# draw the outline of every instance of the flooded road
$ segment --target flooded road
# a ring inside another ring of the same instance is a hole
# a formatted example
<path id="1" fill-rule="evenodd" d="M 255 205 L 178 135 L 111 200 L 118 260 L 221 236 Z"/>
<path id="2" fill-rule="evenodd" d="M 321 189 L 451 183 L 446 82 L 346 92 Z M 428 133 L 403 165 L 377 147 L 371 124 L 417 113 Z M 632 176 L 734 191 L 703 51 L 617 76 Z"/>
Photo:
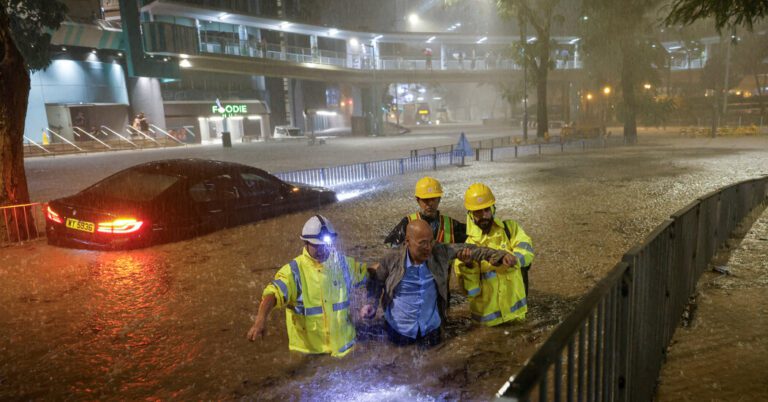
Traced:
<path id="1" fill-rule="evenodd" d="M 743 138 L 730 141 L 641 138 L 642 146 L 487 163 L 434 172 L 446 190 L 440 210 L 463 221 L 462 196 L 469 183 L 483 181 L 495 191 L 499 217 L 516 219 L 532 237 L 537 253 L 531 276 L 530 312 L 526 323 L 481 329 L 470 322 L 467 303 L 454 291 L 445 344 L 430 350 L 389 346 L 376 325 L 362 330 L 358 348 L 345 359 L 301 356 L 288 352 L 283 311 L 272 312 L 266 340 L 257 344 L 245 340 L 263 289 L 278 268 L 300 253 L 298 233 L 310 212 L 293 214 L 181 242 L 128 252 L 100 252 L 63 249 L 36 242 L 0 250 L 0 389 L 0 399 L 169 399 L 350 400 L 482 400 L 490 398 L 507 378 L 516 371 L 583 295 L 612 267 L 629 247 L 639 241 L 664 219 L 700 195 L 730 183 L 768 173 L 768 138 Z M 381 245 L 385 235 L 403 216 L 417 209 L 411 195 L 418 173 L 380 182 L 377 190 L 319 210 L 338 228 L 347 254 L 372 262 L 389 251 Z"/>

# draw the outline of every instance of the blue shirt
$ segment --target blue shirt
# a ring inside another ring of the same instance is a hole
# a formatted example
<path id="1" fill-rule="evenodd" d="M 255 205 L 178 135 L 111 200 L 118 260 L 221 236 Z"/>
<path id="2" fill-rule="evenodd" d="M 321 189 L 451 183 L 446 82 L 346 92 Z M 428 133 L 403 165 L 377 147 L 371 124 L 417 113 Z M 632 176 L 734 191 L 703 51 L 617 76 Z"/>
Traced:
<path id="1" fill-rule="evenodd" d="M 424 335 L 440 327 L 441 321 L 437 306 L 437 300 L 438 294 L 435 281 L 425 262 L 416 266 L 412 263 L 408 252 L 406 250 L 405 271 L 404 276 L 394 291 L 394 296 L 390 305 L 385 308 L 385 318 L 389 325 L 401 335 L 416 339 L 418 335 Z"/>

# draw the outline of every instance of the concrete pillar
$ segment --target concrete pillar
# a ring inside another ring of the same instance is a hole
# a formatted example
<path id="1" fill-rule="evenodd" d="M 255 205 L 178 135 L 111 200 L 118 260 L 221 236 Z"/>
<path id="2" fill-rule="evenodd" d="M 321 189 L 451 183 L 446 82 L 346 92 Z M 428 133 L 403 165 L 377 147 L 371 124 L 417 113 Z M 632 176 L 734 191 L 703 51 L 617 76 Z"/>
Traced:
<path id="1" fill-rule="evenodd" d="M 129 121 L 132 121 L 136 114 L 143 112 L 149 123 L 164 129 L 166 128 L 164 106 L 160 87 L 160 83 L 157 78 L 141 77 L 128 77 L 128 92 L 130 104 L 134 114 L 130 117 Z"/>
<path id="2" fill-rule="evenodd" d="M 446 68 L 446 52 L 445 45 L 441 43 L 440 48 L 440 70 L 445 70 Z"/>
<path id="3" fill-rule="evenodd" d="M 317 35 L 310 35 L 309 40 L 310 38 L 310 43 L 311 53 L 312 59 L 316 61 L 320 59 L 320 54 L 318 46 L 318 39 Z"/>

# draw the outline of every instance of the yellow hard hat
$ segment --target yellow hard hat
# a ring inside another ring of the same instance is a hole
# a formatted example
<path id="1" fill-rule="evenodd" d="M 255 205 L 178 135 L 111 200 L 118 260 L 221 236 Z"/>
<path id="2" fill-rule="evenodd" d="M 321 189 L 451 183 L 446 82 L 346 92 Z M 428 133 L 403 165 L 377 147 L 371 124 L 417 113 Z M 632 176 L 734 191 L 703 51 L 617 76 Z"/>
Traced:
<path id="1" fill-rule="evenodd" d="M 431 177 L 424 177 L 417 181 L 415 188 L 415 196 L 418 198 L 425 199 L 442 197 L 443 193 L 442 187 L 439 181 Z"/>
<path id="2" fill-rule="evenodd" d="M 471 211 L 482 210 L 495 204 L 495 198 L 490 188 L 484 184 L 480 183 L 471 184 L 465 193 L 465 202 L 464 204 L 467 210 Z"/>

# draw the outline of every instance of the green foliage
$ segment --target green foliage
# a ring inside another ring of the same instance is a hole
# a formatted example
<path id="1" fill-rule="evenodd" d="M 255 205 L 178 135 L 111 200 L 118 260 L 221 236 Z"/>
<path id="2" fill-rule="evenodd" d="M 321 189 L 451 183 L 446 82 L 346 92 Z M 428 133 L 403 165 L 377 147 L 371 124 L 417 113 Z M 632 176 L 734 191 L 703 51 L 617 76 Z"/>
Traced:
<path id="1" fill-rule="evenodd" d="M 666 125 L 670 118 L 679 111 L 679 103 L 676 99 L 663 96 L 656 96 L 649 91 L 640 92 L 636 97 L 636 106 L 637 118 L 640 123 L 647 126 L 653 126 L 657 127 Z M 621 102 L 617 106 L 617 112 L 619 120 L 623 122 L 626 112 L 625 103 Z"/>
<path id="2" fill-rule="evenodd" d="M 666 25 L 683 24 L 690 24 L 698 20 L 709 18 L 714 18 L 716 27 L 719 31 L 726 27 L 739 25 L 744 26 L 751 30 L 754 24 L 768 16 L 768 1 L 764 0 L 674 0 L 670 13 L 665 20 Z"/>
<path id="3" fill-rule="evenodd" d="M 58 29 L 65 16 L 66 7 L 60 0 L 0 0 L 0 13 L 7 15 L 8 27 L 2 29 L 9 29 L 17 48 L 23 56 L 27 69 L 31 71 L 43 69 L 50 64 L 50 57 L 49 50 L 51 38 L 50 32 Z"/>

